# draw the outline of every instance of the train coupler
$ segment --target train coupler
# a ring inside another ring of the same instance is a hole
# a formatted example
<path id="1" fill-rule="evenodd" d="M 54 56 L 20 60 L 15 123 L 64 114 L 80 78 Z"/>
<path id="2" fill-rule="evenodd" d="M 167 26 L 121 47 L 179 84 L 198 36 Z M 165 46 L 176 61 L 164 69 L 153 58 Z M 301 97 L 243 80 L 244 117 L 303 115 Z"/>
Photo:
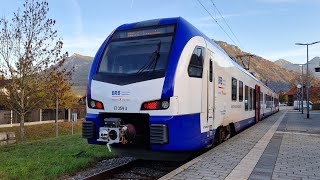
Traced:
<path id="1" fill-rule="evenodd" d="M 111 148 L 110 145 L 115 143 L 119 143 L 126 144 L 135 137 L 136 133 L 135 128 L 132 124 L 126 124 L 119 118 L 108 118 L 104 119 L 105 123 L 105 127 L 100 127 L 99 132 L 99 139 L 97 139 L 97 141 L 106 142 L 109 152 L 111 152 Z"/>

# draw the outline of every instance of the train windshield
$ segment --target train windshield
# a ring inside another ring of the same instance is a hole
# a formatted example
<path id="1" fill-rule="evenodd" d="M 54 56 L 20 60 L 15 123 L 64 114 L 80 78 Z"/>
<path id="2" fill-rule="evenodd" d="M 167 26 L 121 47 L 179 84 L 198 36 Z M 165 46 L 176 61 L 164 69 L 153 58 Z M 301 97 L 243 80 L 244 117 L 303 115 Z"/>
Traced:
<path id="1" fill-rule="evenodd" d="M 114 34 L 105 50 L 98 69 L 98 74 L 101 76 L 105 76 L 104 80 L 108 79 L 111 80 L 117 78 L 119 81 L 122 76 L 124 78 L 120 81 L 131 81 L 131 83 L 141 81 L 157 78 L 164 77 L 167 67 L 173 39 L 174 26 L 166 26 L 166 27 L 143 29 L 144 30 L 126 31 L 121 31 Z"/>

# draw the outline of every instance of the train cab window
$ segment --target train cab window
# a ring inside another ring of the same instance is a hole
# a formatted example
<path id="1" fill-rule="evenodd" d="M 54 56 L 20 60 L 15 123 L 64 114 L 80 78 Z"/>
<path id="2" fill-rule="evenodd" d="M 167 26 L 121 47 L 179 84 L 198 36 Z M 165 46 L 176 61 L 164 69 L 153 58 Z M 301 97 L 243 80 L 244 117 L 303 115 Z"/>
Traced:
<path id="1" fill-rule="evenodd" d="M 248 111 L 248 105 L 249 101 L 248 103 L 249 97 L 249 87 L 245 85 L 245 111 Z"/>
<path id="2" fill-rule="evenodd" d="M 170 60 L 170 56 L 175 32 L 174 33 L 175 27 L 171 25 L 161 26 L 153 26 L 124 30 L 115 31 L 108 42 L 108 44 L 105 48 L 102 56 L 97 63 L 98 67 L 92 78 L 97 81 L 119 85 L 124 85 L 160 78 L 165 77 Z"/>
<path id="3" fill-rule="evenodd" d="M 232 94 L 231 92 L 232 96 L 232 100 L 235 101 L 237 100 L 237 79 L 233 78 L 232 79 Z"/>
<path id="4" fill-rule="evenodd" d="M 202 78 L 203 70 L 203 60 L 204 48 L 202 47 L 196 46 L 191 56 L 190 62 L 188 68 L 188 73 L 189 77 L 191 77 Z"/>
<path id="5" fill-rule="evenodd" d="M 239 102 L 242 102 L 243 100 L 243 82 L 241 81 L 239 81 Z"/>

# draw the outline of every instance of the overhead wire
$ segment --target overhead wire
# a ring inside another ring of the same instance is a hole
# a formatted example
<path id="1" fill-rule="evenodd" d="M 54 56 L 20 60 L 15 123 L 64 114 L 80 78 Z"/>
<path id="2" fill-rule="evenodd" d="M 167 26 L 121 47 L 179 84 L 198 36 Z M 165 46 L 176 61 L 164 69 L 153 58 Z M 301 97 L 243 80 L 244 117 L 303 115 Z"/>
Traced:
<path id="1" fill-rule="evenodd" d="M 210 0 L 213 6 L 217 11 L 221 17 L 224 21 L 230 31 L 240 45 L 242 46 L 241 42 L 239 40 L 235 34 L 230 26 L 222 15 L 217 7 L 213 1 L 214 0 Z"/>
<path id="2" fill-rule="evenodd" d="M 200 0 L 197 0 L 199 3 L 203 8 L 210 16 L 214 21 L 222 30 L 234 44 L 235 45 L 239 47 L 240 49 L 240 47 L 226 31 L 219 23 L 216 17 L 215 19 L 213 16 L 206 7 L 202 4 Z M 243 45 L 241 43 L 233 31 L 230 26 L 222 15 L 217 7 L 214 3 L 213 0 L 210 0 L 213 6 L 218 12 L 219 14 L 226 24 L 228 28 L 232 34 L 241 46 Z M 244 68 L 248 70 L 249 70 L 249 66 L 247 69 L 243 63 L 242 57 L 240 60 L 241 60 Z M 245 56 L 244 52 L 240 51 L 241 55 L 238 56 Z M 249 62 L 250 64 L 250 59 Z M 236 58 L 238 58 L 237 56 Z"/>
<path id="3" fill-rule="evenodd" d="M 223 31 L 234 44 L 237 45 L 237 44 L 225 30 L 219 23 L 216 18 L 213 17 L 213 16 L 208 10 L 201 2 L 200 0 L 197 0 L 199 3 L 210 16 L 213 20 Z"/>

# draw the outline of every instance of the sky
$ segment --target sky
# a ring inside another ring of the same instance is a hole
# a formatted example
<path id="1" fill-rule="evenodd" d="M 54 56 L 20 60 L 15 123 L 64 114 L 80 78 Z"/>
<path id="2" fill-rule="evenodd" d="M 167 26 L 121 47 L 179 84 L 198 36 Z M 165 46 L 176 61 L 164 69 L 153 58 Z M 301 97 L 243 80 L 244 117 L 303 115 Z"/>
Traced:
<path id="1" fill-rule="evenodd" d="M 181 16 L 195 26 L 210 38 L 227 42 L 238 46 L 244 51 L 258 55 L 272 61 L 280 59 L 285 59 L 294 63 L 306 63 L 306 46 L 296 46 L 295 43 L 308 43 L 316 41 L 320 41 L 320 0 L 211 0 L 199 0 L 208 10 L 226 32 L 226 34 L 206 11 L 197 0 L 89 0 L 48 0 L 50 9 L 48 16 L 57 21 L 56 28 L 60 37 L 62 37 L 64 42 L 64 50 L 69 52 L 70 55 L 74 53 L 85 55 L 94 56 L 101 44 L 105 39 L 114 29 L 123 24 L 152 19 Z M 10 17 L 19 7 L 22 8 L 23 0 L 0 0 L 0 16 Z M 309 59 L 320 55 L 320 43 L 309 47 Z M 223 16 L 221 17 L 218 12 L 213 6 L 212 1 Z M 228 28 L 227 23 L 231 27 L 232 33 Z"/>

